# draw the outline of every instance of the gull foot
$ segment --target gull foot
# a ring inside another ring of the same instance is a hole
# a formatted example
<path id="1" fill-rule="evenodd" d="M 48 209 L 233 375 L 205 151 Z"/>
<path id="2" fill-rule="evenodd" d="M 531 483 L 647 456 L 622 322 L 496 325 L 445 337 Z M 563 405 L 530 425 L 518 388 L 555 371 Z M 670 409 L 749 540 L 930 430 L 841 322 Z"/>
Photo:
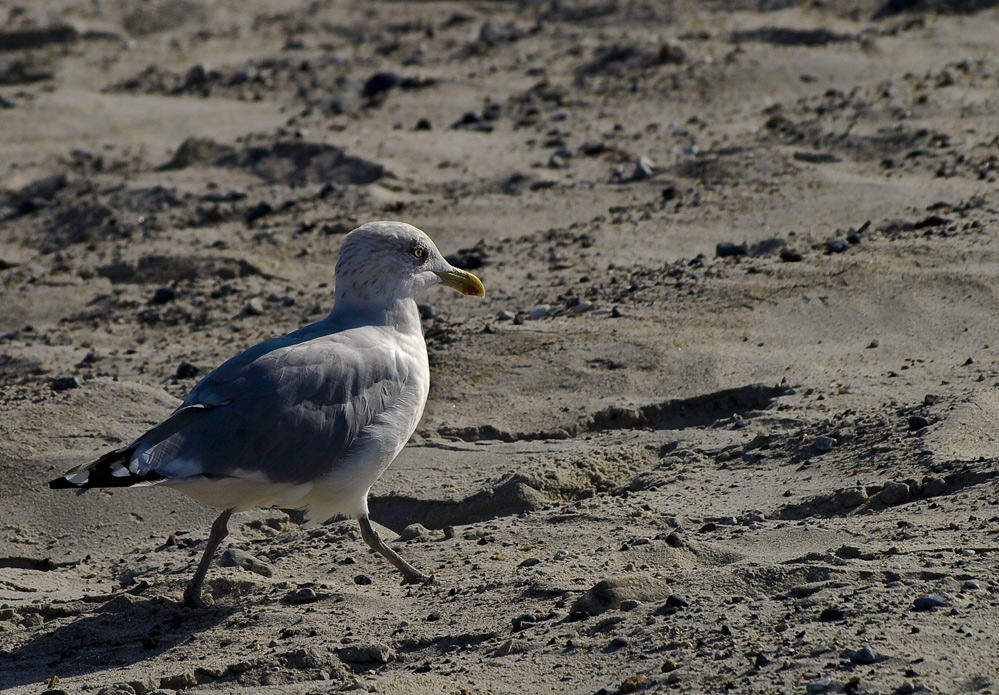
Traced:
<path id="1" fill-rule="evenodd" d="M 426 585 L 436 583 L 435 576 L 432 574 L 428 575 L 416 570 L 411 573 L 405 574 L 401 583 L 403 585 L 418 584 L 422 584 Z"/>
<path id="2" fill-rule="evenodd" d="M 181 605 L 188 608 L 197 609 L 207 608 L 209 605 L 204 599 L 200 590 L 201 589 L 194 589 L 190 586 L 185 589 Z"/>

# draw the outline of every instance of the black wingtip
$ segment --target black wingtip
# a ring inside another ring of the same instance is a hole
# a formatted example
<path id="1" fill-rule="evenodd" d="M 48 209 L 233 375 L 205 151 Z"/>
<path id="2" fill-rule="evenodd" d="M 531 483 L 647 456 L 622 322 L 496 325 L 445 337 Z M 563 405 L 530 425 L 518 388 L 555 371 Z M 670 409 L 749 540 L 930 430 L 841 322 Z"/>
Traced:
<path id="1" fill-rule="evenodd" d="M 83 487 L 73 483 L 64 477 L 60 477 L 49 482 L 49 489 L 70 489 Z"/>

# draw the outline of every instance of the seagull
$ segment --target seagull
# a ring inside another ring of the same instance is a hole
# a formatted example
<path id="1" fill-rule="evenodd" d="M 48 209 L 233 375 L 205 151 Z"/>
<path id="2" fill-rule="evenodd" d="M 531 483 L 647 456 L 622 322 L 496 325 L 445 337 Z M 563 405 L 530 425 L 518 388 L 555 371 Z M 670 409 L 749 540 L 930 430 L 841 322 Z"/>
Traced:
<path id="1" fill-rule="evenodd" d="M 259 343 L 227 361 L 203 378 L 172 414 L 127 445 L 77 467 L 49 483 L 51 489 L 170 486 L 207 505 L 222 510 L 212 526 L 204 553 L 184 594 L 184 605 L 203 606 L 202 585 L 218 546 L 228 534 L 228 521 L 234 512 L 271 505 L 305 510 L 309 523 L 320 523 L 336 515 L 357 518 L 363 540 L 399 570 L 405 584 L 430 582 L 434 578 L 414 568 L 383 542 L 370 523 L 367 501 L 369 489 L 402 450 L 423 415 L 430 383 L 427 351 L 415 298 L 430 287 L 441 283 L 466 295 L 484 297 L 484 288 L 477 276 L 449 264 L 429 237 L 414 226 L 393 220 L 366 223 L 344 236 L 337 261 L 334 306 L 327 317 L 288 334 Z"/>

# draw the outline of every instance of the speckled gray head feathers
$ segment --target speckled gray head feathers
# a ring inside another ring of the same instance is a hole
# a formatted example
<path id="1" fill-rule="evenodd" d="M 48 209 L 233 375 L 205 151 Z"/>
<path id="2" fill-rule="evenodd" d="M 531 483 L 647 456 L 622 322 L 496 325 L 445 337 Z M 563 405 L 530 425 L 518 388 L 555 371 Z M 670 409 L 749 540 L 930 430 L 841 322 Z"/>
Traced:
<path id="1" fill-rule="evenodd" d="M 466 294 L 482 295 L 482 285 L 474 275 L 452 267 L 444 258 L 434 243 L 423 231 L 407 223 L 392 221 L 377 221 L 365 224 L 352 231 L 343 239 L 336 268 L 336 304 L 375 306 L 387 306 L 398 300 L 415 297 L 430 286 L 443 283 Z"/>

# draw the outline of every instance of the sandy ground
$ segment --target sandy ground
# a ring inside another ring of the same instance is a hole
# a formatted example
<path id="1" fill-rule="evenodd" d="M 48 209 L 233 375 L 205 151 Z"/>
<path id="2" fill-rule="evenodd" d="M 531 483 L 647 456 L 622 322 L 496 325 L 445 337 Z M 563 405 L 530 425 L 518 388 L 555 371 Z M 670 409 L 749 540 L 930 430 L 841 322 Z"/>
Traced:
<path id="1" fill-rule="evenodd" d="M 181 0 L 0 2 L 0 689 L 13 693 L 277 692 L 494 693 L 740 692 L 745 693 L 999 693 L 999 467 L 995 453 L 999 406 L 999 10 L 994 2 L 728 2 L 638 1 L 285 3 Z M 176 604 L 204 544 L 213 512 L 168 490 L 49 491 L 46 480 L 131 438 L 166 415 L 207 370 L 249 345 L 316 319 L 331 307 L 333 266 L 342 234 L 365 220 L 389 218 L 417 224 L 486 283 L 482 302 L 437 289 L 424 299 L 434 385 L 418 435 L 372 492 L 372 515 L 405 558 L 437 577 L 433 585 L 401 588 L 393 568 L 365 548 L 354 521 L 304 529 L 284 510 L 258 510 L 238 516 L 223 548 L 246 552 L 257 570 L 214 565 L 208 580 L 214 606 L 194 612 Z"/>

